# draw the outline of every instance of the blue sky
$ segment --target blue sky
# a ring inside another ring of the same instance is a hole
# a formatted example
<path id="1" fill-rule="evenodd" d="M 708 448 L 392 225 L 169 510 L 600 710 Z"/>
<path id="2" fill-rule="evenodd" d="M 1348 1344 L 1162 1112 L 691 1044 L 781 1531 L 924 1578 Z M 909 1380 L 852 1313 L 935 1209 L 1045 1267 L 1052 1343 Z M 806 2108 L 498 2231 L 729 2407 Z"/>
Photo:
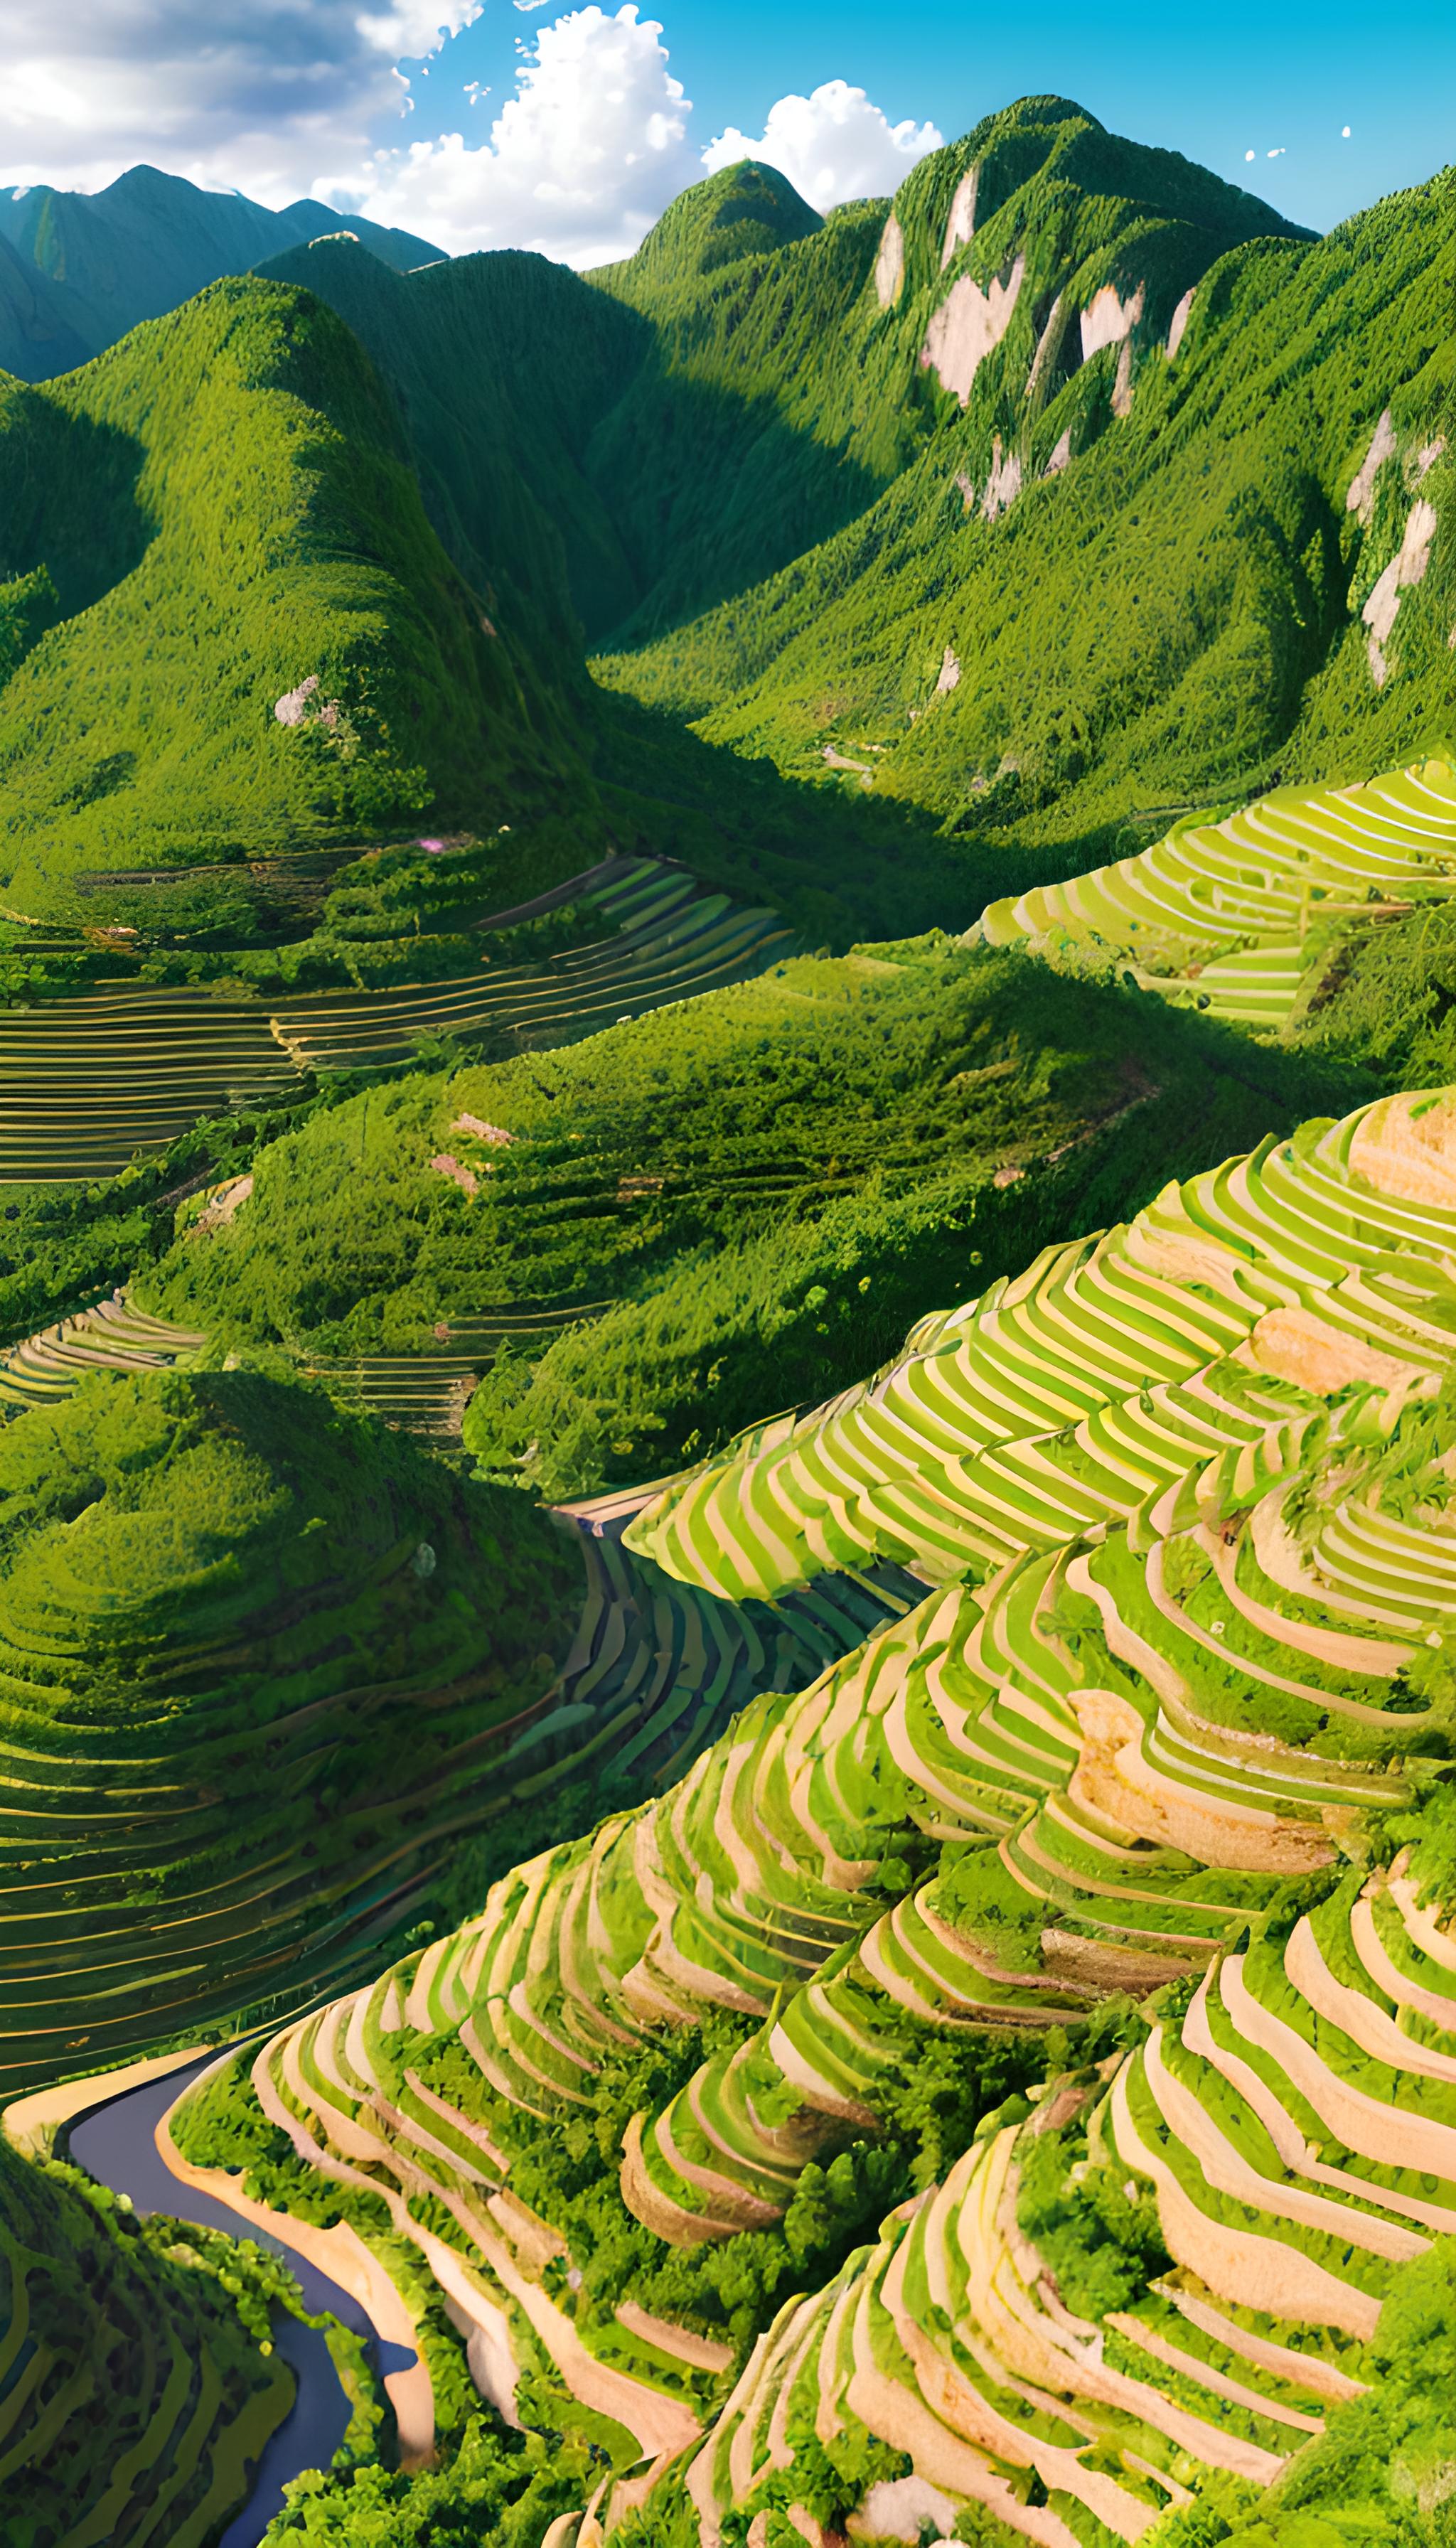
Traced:
<path id="1" fill-rule="evenodd" d="M 913 11 L 861 0 L 656 0 L 665 46 L 694 108 L 693 129 L 705 141 L 729 123 L 756 134 L 776 97 L 839 77 L 864 88 L 891 121 L 931 119 L 949 139 L 1022 93 L 1053 91 L 1073 98 L 1129 137 L 1175 148 L 1264 196 L 1289 217 L 1319 228 L 1456 158 L 1456 0 L 1404 0 L 1393 8 L 1232 0 L 1214 10 L 1108 0 L 1101 7 L 1046 0 L 1030 9 L 975 10 L 963 0 L 918 0 Z M 445 48 L 415 89 L 410 138 L 465 125 L 468 137 L 512 92 L 517 46 L 557 12 L 520 13 L 505 0 L 489 0 L 480 20 Z M 466 81 L 488 83 L 492 94 L 476 109 L 460 93 Z"/>
<path id="2" fill-rule="evenodd" d="M 1381 11 L 1366 0 L 1228 0 L 1216 11 L 1125 0 L 975 11 L 970 0 L 68 0 L 62 11 L 29 0 L 0 0 L 0 182 L 100 188 L 138 159 L 277 205 L 306 194 L 397 224 L 446 251 L 524 245 L 584 266 L 630 251 L 677 191 L 747 147 L 774 160 L 822 210 L 858 195 L 889 193 L 922 153 L 1028 91 L 1068 94 L 1131 138 L 1174 147 L 1264 196 L 1286 215 L 1319 228 L 1456 158 L 1456 0 L 1401 0 Z"/>

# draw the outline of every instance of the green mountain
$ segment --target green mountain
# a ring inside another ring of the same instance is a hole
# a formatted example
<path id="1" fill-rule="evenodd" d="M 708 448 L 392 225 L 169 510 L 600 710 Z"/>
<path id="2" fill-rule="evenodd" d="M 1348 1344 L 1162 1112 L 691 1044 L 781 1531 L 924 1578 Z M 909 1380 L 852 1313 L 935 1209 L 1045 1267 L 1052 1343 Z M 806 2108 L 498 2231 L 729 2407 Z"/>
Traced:
<path id="1" fill-rule="evenodd" d="M 400 274 L 345 237 L 275 253 L 268 278 L 332 302 L 351 336 L 261 285 L 228 284 L 27 402 L 10 392 L 0 471 L 26 474 L 3 569 L 11 681 L 0 694 L 0 765 L 16 800 L 9 897 L 21 910 L 52 910 L 69 869 L 234 860 L 429 819 L 490 830 L 564 818 L 576 847 L 668 850 L 845 943 L 861 929 L 970 920 L 1007 870 L 1032 885 L 1081 864 L 1127 812 L 1256 783 L 1276 746 L 1309 774 L 1344 776 L 1339 738 L 1360 732 L 1367 767 L 1417 740 L 1445 698 L 1444 546 L 1426 534 L 1444 500 L 1442 300 L 1451 220 L 1439 184 L 1311 243 L 1264 206 L 1170 155 L 1124 144 L 1064 101 L 1027 101 L 921 165 L 896 201 L 817 219 L 774 173 L 746 163 L 688 191 L 627 264 L 587 280 L 513 253 L 458 259 Z M 217 469 L 197 465 L 206 403 L 238 397 L 226 430 L 257 453 L 234 512 Z M 300 438 L 290 396 L 328 426 Z M 272 711 L 317 679 L 282 730 Z M 1076 652 L 1050 641 L 1076 611 Z M 585 641 L 604 688 L 582 680 Z"/>
<path id="2" fill-rule="evenodd" d="M 481 1484 L 281 1372 L 235 1368 L 236 1356 L 202 1357 L 197 1336 L 132 1332 L 131 1369 L 98 1369 L 0 1428 L 0 1741 L 11 1799 L 0 1822 L 0 2095 L 118 2061 L 236 2018 L 245 2007 L 288 2005 L 370 1967 L 383 1942 L 458 1914 L 493 1862 L 502 1822 L 554 1838 L 591 1780 L 670 1776 L 734 1705 L 782 1677 L 831 1662 L 894 1607 L 862 1573 L 827 1598 L 770 1614 L 682 1596 L 652 1569 L 558 1525 L 532 1500 Z"/>
<path id="3" fill-rule="evenodd" d="M 866 511 L 932 435 L 936 410 L 917 357 L 941 285 L 926 255 L 897 284 L 890 318 L 874 325 L 870 278 L 885 232 L 884 206 L 854 204 L 821 222 L 777 172 L 746 160 L 678 198 L 632 259 L 580 280 L 533 257 L 476 255 L 395 284 L 335 241 L 275 257 L 267 271 L 319 291 L 361 335 L 399 395 L 416 450 L 450 507 L 471 501 L 497 541 L 516 535 L 497 482 L 470 487 L 484 453 L 523 475 L 567 542 L 574 598 L 592 643 L 636 645 L 751 586 Z M 1158 275 L 1158 310 L 1224 250 L 1253 235 L 1292 233 L 1272 210 L 1170 155 L 1116 141 L 1075 107 L 1035 100 L 996 119 L 917 171 L 918 235 L 942 215 L 963 166 L 978 167 L 984 235 L 1034 240 L 1037 269 L 1026 299 L 1063 281 L 1073 301 L 1138 255 Z"/>
<path id="4" fill-rule="evenodd" d="M 1451 498 L 1449 299 L 1456 256 L 1456 200 L 1446 177 L 1394 198 L 1312 242 L 1168 154 L 1132 152 L 1075 112 L 1031 100 L 920 166 L 902 187 L 818 387 L 827 407 L 890 379 L 901 411 L 914 401 L 922 430 L 874 503 L 778 573 L 648 644 L 611 642 L 597 678 L 797 776 L 830 763 L 843 785 L 915 803 L 956 835 L 1001 843 L 1008 858 L 1042 842 L 1082 864 L 1134 813 L 1187 809 L 1287 777 L 1342 779 L 1398 759 L 1439 732 L 1449 713 L 1450 546 L 1434 530 Z"/>
<path id="5" fill-rule="evenodd" d="M 1456 2234 L 1456 1849 L 1450 1807 L 1456 1620 L 1456 810 L 1450 742 L 1456 199 L 1448 173 L 1313 240 L 1242 192 L 1045 97 L 992 116 L 879 202 L 821 218 L 752 161 L 687 190 L 630 260 L 587 278 L 515 253 L 450 260 L 302 204 L 279 217 L 137 170 L 101 198 L 9 197 L 0 228 L 0 2087 L 9 2095 L 208 2034 L 252 2031 L 173 2117 L 176 2147 L 248 2195 L 363 2241 L 417 2334 L 408 2474 L 387 2423 L 296 2491 L 275 2535 L 339 2548 L 822 2548 L 919 2538 L 1045 2548 L 1449 2548 L 1450 2238 Z M 125 2225 L 0 2149 L 0 2529 L 22 2548 L 211 2547 L 280 2394 L 258 2345 L 269 2269 Z"/>
<path id="6" fill-rule="evenodd" d="M 722 1442 L 766 1410 L 836 1390 L 888 1351 L 905 1324 L 960 1286 L 968 1259 L 1005 1271 L 1078 1209 L 1118 1216 L 1213 1151 L 1243 1145 L 1351 1084 L 1293 1053 L 1264 1054 L 1225 1029 L 1153 1011 L 1121 986 L 1063 981 L 1026 959 L 932 936 L 778 962 L 759 979 L 614 1026 L 563 1050 L 415 1076 L 323 1112 L 259 1154 L 247 1199 L 223 1227 L 190 1228 L 133 1286 L 137 1302 L 228 1346 L 280 1345 L 347 1387 L 358 1357 L 411 1357 L 422 1388 L 434 1359 L 480 1355 L 464 1439 L 485 1467 L 558 1498 L 625 1486 Z"/>
<path id="7" fill-rule="evenodd" d="M 345 228 L 377 257 L 402 270 L 435 261 L 441 252 L 419 239 L 306 199 L 275 213 L 236 194 L 214 193 L 141 164 L 91 196 L 41 185 L 0 190 L 0 371 L 31 381 L 47 380 L 101 352 L 140 321 L 165 314 L 223 275 L 244 273 L 288 244 Z"/>
<path id="8" fill-rule="evenodd" d="M 429 812 L 436 822 L 563 819 L 572 848 L 604 846 L 589 777 L 575 755 L 563 707 L 452 569 L 429 526 L 392 414 L 360 347 L 330 312 L 273 284 L 220 283 L 172 317 L 151 322 L 66 381 L 36 388 L 0 384 L 0 475 L 12 494 L 4 516 L 0 629 L 10 675 L 0 692 L 0 779 L 8 803 L 3 893 L 24 911 L 65 909 L 76 870 L 200 864 L 358 839 Z"/>

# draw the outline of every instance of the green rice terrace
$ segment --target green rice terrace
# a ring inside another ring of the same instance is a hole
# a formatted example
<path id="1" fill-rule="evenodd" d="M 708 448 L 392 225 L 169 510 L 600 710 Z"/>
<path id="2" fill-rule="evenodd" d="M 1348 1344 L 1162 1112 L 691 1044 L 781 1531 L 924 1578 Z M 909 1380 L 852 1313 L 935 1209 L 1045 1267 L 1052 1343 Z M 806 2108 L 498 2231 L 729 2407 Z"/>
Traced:
<path id="1" fill-rule="evenodd" d="M 382 1939 L 441 1912 L 500 1823 L 555 1811 L 584 1778 L 670 1775 L 749 1692 L 842 1651 L 904 1601 L 894 1571 L 868 1571 L 771 1612 L 687 1594 L 588 1530 L 562 1528 L 520 1499 L 479 1487 L 316 1395 L 255 1374 L 198 1366 L 94 1370 L 55 1405 L 34 1404 L 0 1432 L 0 1662 L 4 1694 L 3 1911 L 0 1915 L 0 2086 L 10 2093 L 195 2034 L 200 2026 L 370 1967 Z"/>
<path id="2" fill-rule="evenodd" d="M 1278 791 L 1217 823 L 1188 821 L 1139 856 L 993 905 L 981 916 L 979 930 L 989 945 L 1028 943 L 1052 958 L 1091 951 L 1129 967 L 1139 987 L 1257 1029 L 1277 1029 L 1320 984 L 1353 926 L 1394 919 L 1416 905 L 1448 899 L 1456 882 L 1456 773 L 1448 760 L 1434 760 L 1351 787 Z"/>
<path id="3" fill-rule="evenodd" d="M 792 944 L 772 913 L 741 908 L 655 863 L 615 858 L 545 899 L 582 908 L 601 934 L 533 965 L 476 956 L 473 970 L 430 981 L 276 1000 L 230 997 L 216 985 L 192 991 L 152 985 L 87 990 L 65 999 L 9 1010 L 0 1029 L 0 1185 L 61 1184 L 114 1176 L 137 1152 L 163 1148 L 203 1118 L 254 1107 L 284 1108 L 322 1074 L 388 1070 L 409 1061 L 423 1041 L 496 1042 L 519 1050 L 548 1046 L 756 971 Z M 476 925 L 483 937 L 533 916 L 528 909 Z"/>
<path id="4" fill-rule="evenodd" d="M 919 1339 L 879 1392 L 823 1418 L 821 1542 L 801 1519 L 798 1579 L 892 1540 L 927 1586 L 922 1600 L 795 1693 L 760 1696 L 664 1793 L 501 1874 L 480 1914 L 214 2072 L 169 2120 L 181 2169 L 239 2165 L 269 2205 L 349 2222 L 418 2305 L 423 2264 L 496 2407 L 592 2439 L 610 2467 L 554 2538 L 718 2537 L 729 2518 L 782 2518 L 801 2535 L 898 2536 L 914 2521 L 1055 2543 L 1138 2538 L 1181 2507 L 1318 2503 L 1399 2375 L 1402 2312 L 1429 2318 L 1456 2213 L 1456 1948 L 1449 1933 L 1456 1544 L 1451 1505 L 1456 1094 L 1390 1098 L 1164 1195 L 1126 1228 Z M 722 1515 L 722 1562 L 783 1589 L 780 1502 L 748 1494 Z M 939 2140 L 960 2084 L 982 2111 L 942 2166 Z M 919 1428 L 920 1506 L 893 1499 L 907 1429 Z M 659 1503 L 633 1533 L 681 1557 Z"/>

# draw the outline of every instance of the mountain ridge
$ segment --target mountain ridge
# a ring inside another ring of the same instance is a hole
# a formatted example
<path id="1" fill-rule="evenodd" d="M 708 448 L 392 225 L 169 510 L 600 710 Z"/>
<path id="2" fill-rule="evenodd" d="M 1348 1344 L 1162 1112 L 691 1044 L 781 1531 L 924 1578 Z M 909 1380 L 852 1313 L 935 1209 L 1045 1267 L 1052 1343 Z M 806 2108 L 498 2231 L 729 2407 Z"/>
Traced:
<path id="1" fill-rule="evenodd" d="M 442 253 L 427 242 L 305 198 L 275 212 L 238 194 L 208 190 L 140 162 L 92 195 L 41 184 L 0 190 L 0 275 L 13 280 L 0 305 L 0 369 L 32 382 L 52 378 L 103 352 L 136 325 L 169 311 L 227 273 L 249 270 L 286 244 L 347 227 L 373 254 L 402 269 L 433 261 Z"/>

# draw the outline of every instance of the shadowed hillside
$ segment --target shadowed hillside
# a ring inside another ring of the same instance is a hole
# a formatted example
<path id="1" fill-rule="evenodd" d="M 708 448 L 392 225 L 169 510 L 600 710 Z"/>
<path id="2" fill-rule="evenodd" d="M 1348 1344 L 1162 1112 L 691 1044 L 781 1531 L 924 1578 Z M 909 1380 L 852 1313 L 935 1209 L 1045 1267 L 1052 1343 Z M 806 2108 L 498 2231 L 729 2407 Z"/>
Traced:
<path id="1" fill-rule="evenodd" d="M 0 2133 L 0 2435 L 8 2548 L 49 2548 L 49 2543 L 167 2542 L 167 2548 L 208 2548 L 242 2502 L 265 2443 L 293 2404 L 293 2380 L 270 2344 L 266 2276 L 229 2274 L 230 2257 L 162 2244 L 104 2195 L 87 2197 L 69 2171 L 28 2164 Z"/>

